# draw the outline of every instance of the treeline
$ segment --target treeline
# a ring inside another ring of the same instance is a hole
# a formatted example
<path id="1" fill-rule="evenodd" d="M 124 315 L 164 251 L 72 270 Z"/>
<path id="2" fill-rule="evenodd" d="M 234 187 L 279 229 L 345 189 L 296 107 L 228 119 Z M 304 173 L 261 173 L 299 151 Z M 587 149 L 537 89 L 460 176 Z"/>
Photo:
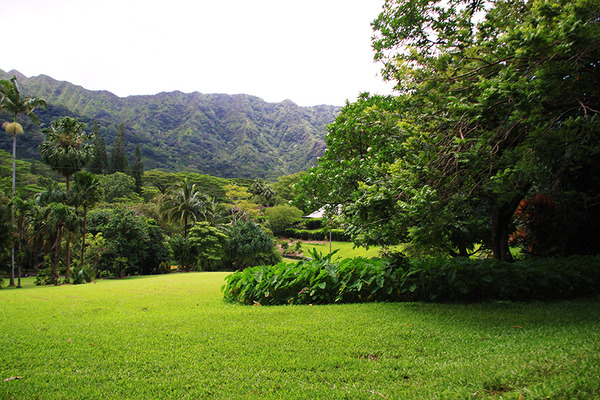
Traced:
<path id="1" fill-rule="evenodd" d="M 15 221 L 14 240 L 7 234 L 1 238 L 0 274 L 11 277 L 11 245 L 15 246 L 15 278 L 18 282 L 20 275 L 36 274 L 38 284 L 79 283 L 101 277 L 117 277 L 198 270 L 242 269 L 251 265 L 276 263 L 281 260 L 273 234 L 284 232 L 298 222 L 304 212 L 288 204 L 293 198 L 293 185 L 301 179 L 302 174 L 281 177 L 277 182 L 269 183 L 260 180 L 228 179 L 193 173 L 171 173 L 155 170 L 142 173 L 141 186 L 130 171 L 95 174 L 85 168 L 71 175 L 68 192 L 65 178 L 59 179 L 47 167 L 36 162 L 20 161 L 17 170 L 19 177 L 14 204 Z M 11 213 L 9 163 L 3 163 L 0 172 L 2 183 L 0 194 L 0 223 L 3 232 L 11 232 Z M 10 155 L 0 150 L 0 159 L 7 160 Z M 89 166 L 94 165 L 94 157 L 90 157 Z"/>
<path id="2" fill-rule="evenodd" d="M 293 187 L 301 178 L 302 174 L 281 177 L 277 182 L 269 183 L 261 180 L 227 179 L 192 173 L 170 173 L 157 170 L 145 172 L 138 146 L 133 159 L 128 159 L 125 150 L 127 144 L 122 123 L 111 153 L 107 152 L 103 138 L 98 134 L 96 123 L 91 130 L 77 118 L 59 117 L 42 131 L 45 136 L 38 149 L 42 163 L 18 161 L 13 153 L 14 168 L 9 167 L 10 154 L 0 151 L 3 162 L 0 168 L 0 265 L 10 277 L 10 285 L 20 284 L 21 274 L 36 273 L 38 284 L 80 283 L 100 276 L 115 276 L 165 273 L 174 269 L 185 270 L 243 269 L 251 265 L 277 263 L 281 258 L 271 232 L 281 232 L 297 221 L 304 212 L 289 205 L 294 196 Z M 2 91 L 2 110 L 14 112 L 14 121 L 2 124 L 5 131 L 12 136 L 15 144 L 17 135 L 24 134 L 20 113 L 36 120 L 34 109 L 47 106 L 43 100 L 23 97 L 14 78 L 10 80 L 0 80 Z"/>

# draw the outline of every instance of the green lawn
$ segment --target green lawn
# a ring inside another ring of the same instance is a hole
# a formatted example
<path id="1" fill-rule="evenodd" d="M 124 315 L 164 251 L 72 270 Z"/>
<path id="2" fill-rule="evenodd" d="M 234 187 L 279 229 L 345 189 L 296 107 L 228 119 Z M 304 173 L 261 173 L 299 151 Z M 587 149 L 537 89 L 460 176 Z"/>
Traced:
<path id="1" fill-rule="evenodd" d="M 205 399 L 382 399 L 482 398 L 499 399 L 600 399 L 600 303 L 598 299 L 551 303 L 422 304 L 418 303 L 259 307 L 228 304 L 221 300 L 220 289 L 226 273 L 191 273 L 101 281 L 80 286 L 34 287 L 29 277 L 23 289 L 5 288 L 0 291 L 0 399 Z"/>
<path id="2" fill-rule="evenodd" d="M 367 249 L 363 247 L 354 247 L 353 243 L 349 242 L 341 242 L 333 241 L 331 244 L 332 251 L 339 250 L 334 258 L 342 258 L 365 257 L 369 258 L 372 257 L 378 257 L 380 254 L 380 247 L 374 246 Z M 315 249 L 325 255 L 329 253 L 330 249 L 329 243 L 303 243 L 302 248 L 306 257 L 308 254 L 308 249 Z"/>

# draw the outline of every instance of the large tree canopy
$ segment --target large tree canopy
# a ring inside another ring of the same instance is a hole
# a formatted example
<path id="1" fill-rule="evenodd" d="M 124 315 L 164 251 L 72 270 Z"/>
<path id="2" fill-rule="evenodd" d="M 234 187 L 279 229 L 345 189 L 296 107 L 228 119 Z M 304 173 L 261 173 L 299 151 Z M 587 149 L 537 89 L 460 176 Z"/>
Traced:
<path id="1" fill-rule="evenodd" d="M 365 96 L 356 103 L 347 105 L 329 130 L 327 153 L 313 174 L 320 174 L 325 187 L 317 197 L 323 201 L 347 202 L 346 217 L 355 242 L 367 244 L 409 240 L 425 251 L 445 250 L 464 255 L 475 242 L 489 243 L 496 259 L 511 260 L 508 241 L 514 213 L 520 202 L 532 193 L 543 192 L 557 198 L 577 192 L 571 199 L 593 214 L 592 205 L 599 195 L 598 187 L 578 187 L 573 183 L 584 174 L 599 170 L 600 139 L 600 5 L 593 0 L 557 1 L 534 0 L 482 1 L 478 0 L 410 1 L 387 0 L 380 15 L 373 23 L 375 58 L 384 62 L 385 78 L 396 81 L 399 97 L 382 101 L 378 97 Z"/>

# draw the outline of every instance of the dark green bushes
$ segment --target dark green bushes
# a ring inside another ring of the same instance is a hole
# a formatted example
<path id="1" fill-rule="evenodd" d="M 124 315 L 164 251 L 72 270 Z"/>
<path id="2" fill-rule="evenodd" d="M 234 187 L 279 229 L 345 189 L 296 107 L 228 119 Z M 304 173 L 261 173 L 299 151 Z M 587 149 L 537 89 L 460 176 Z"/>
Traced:
<path id="1" fill-rule="evenodd" d="M 314 230 L 297 229 L 293 228 L 287 228 L 284 233 L 287 237 L 303 240 L 315 240 L 313 241 L 329 240 L 330 230 L 326 228 L 322 228 Z M 331 239 L 334 241 L 349 241 L 349 236 L 344 233 L 344 230 L 340 229 L 331 229 Z"/>
<path id="2" fill-rule="evenodd" d="M 388 260 L 357 258 L 333 262 L 329 256 L 291 264 L 282 263 L 272 266 L 252 267 L 229 276 L 223 290 L 226 299 L 247 304 L 319 304 L 343 302 L 382 301 L 470 301 L 502 300 L 521 301 L 563 299 L 600 294 L 600 256 L 574 256 L 558 259 L 529 259 L 511 264 L 489 259 L 479 260 L 466 258 L 409 260 L 402 257 Z"/>
<path id="3" fill-rule="evenodd" d="M 154 220 L 138 215 L 129 209 L 106 209 L 90 211 L 88 232 L 92 235 L 102 234 L 103 244 L 98 246 L 96 268 L 100 276 L 104 276 L 101 271 L 106 271 L 114 276 L 131 275 L 142 275 L 157 274 L 161 262 L 169 262 L 169 250 L 167 246 L 161 229 Z"/>
<path id="4" fill-rule="evenodd" d="M 360 258 L 352 259 L 346 259 L 340 262 L 331 262 L 331 256 L 323 257 L 313 254 L 313 261 L 301 261 L 295 264 L 280 263 L 272 266 L 260 266 L 246 269 L 230 275 L 226 278 L 227 282 L 223 289 L 226 299 L 247 304 L 277 305 L 282 304 L 321 304 L 343 302 L 382 301 L 388 298 L 397 280 L 396 271 L 389 267 L 388 263 L 381 260 Z"/>
<path id="5" fill-rule="evenodd" d="M 598 294 L 600 290 L 600 258 L 587 256 L 571 256 L 564 258 L 551 259 L 533 258 L 511 263 L 502 262 L 491 259 L 478 260 L 465 258 L 414 260 L 410 262 L 412 267 L 403 274 L 399 295 L 401 300 L 450 301 L 477 301 L 495 299 L 518 301 L 564 299 Z"/>
<path id="6" fill-rule="evenodd" d="M 259 265 L 270 265 L 278 263 L 281 259 L 281 255 L 277 250 L 273 239 L 262 227 L 251 221 L 239 221 L 227 227 L 227 238 L 224 245 L 225 260 L 235 269 L 243 270 L 248 267 Z"/>

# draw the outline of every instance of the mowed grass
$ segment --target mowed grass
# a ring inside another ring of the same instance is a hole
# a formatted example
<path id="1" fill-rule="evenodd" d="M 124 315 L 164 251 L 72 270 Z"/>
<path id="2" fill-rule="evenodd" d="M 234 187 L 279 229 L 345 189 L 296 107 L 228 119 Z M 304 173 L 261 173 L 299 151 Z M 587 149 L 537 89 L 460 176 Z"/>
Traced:
<path id="1" fill-rule="evenodd" d="M 253 307 L 224 303 L 219 292 L 227 273 L 191 273 L 101 281 L 80 286 L 34 287 L 29 277 L 23 289 L 7 288 L 0 290 L 0 399 L 340 399 L 463 399 L 600 399 L 600 300 L 593 299 L 553 303 L 530 303 L 436 304 L 404 303 L 308 306 Z"/>
<path id="2" fill-rule="evenodd" d="M 349 242 L 345 242 L 333 241 L 331 244 L 331 251 L 339 250 L 333 258 L 336 259 L 345 258 L 364 257 L 368 258 L 380 256 L 381 247 L 375 246 L 369 247 L 368 249 L 364 247 L 355 247 L 353 243 Z M 325 243 L 316 243 L 306 242 L 301 245 L 305 256 L 309 256 L 308 250 L 315 249 L 325 255 L 329 254 L 330 248 L 329 242 Z"/>

